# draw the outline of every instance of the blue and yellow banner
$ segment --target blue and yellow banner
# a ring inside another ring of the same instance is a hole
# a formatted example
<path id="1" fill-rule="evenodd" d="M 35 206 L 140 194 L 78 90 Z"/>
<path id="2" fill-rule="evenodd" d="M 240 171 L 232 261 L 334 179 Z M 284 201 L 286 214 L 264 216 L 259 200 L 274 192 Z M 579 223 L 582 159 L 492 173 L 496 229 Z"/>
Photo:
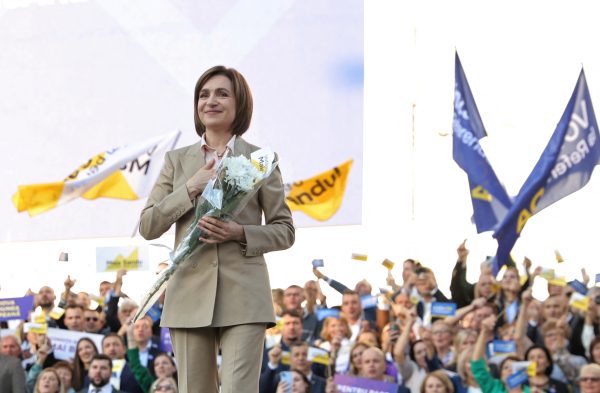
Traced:
<path id="1" fill-rule="evenodd" d="M 495 231 L 493 235 L 498 241 L 498 246 L 496 258 L 497 263 L 493 267 L 494 275 L 506 261 L 510 252 L 521 233 L 526 222 L 534 215 L 553 203 L 585 186 L 590 178 L 594 167 L 599 163 L 600 155 L 599 132 L 585 76 L 582 69 L 574 91 L 562 116 L 552 136 L 535 167 L 525 182 L 508 213 Z"/>
<path id="2" fill-rule="evenodd" d="M 487 135 L 459 58 L 456 52 L 455 57 L 455 82 L 453 132 L 453 157 L 456 163 L 467 173 L 471 198 L 473 207 L 473 219 L 478 233 L 492 230 L 502 219 L 508 211 L 512 203 L 506 191 L 500 182 L 487 158 L 479 141 Z"/>

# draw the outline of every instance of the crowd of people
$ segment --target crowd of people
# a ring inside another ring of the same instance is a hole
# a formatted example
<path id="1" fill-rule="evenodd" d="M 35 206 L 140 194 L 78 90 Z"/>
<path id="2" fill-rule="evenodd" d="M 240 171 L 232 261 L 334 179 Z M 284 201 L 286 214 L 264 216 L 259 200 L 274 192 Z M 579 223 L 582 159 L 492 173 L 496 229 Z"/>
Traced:
<path id="1" fill-rule="evenodd" d="M 343 392 L 336 377 L 342 375 L 393 384 L 397 392 L 441 393 L 510 392 L 600 393 L 600 339 L 598 335 L 600 310 L 600 289 L 590 284 L 588 275 L 583 271 L 579 286 L 549 279 L 541 267 L 532 270 L 532 262 L 525 258 L 521 267 L 509 263 L 496 278 L 487 262 L 480 264 L 479 279 L 474 284 L 467 281 L 467 259 L 469 252 L 464 241 L 459 245 L 449 293 L 444 294 L 437 285 L 434 271 L 411 258 L 403 262 L 401 280 L 390 273 L 387 278 L 388 291 L 375 291 L 367 281 L 361 279 L 352 289 L 314 268 L 315 280 L 271 291 L 278 324 L 266 331 L 259 393 L 280 393 L 293 392 L 332 393 Z M 75 281 L 68 277 L 59 300 L 51 287 L 42 287 L 35 295 L 35 309 L 42 312 L 48 327 L 103 335 L 100 348 L 86 336 L 79 339 L 72 359 L 57 359 L 48 335 L 19 327 L 14 334 L 3 334 L 1 339 L 0 372 L 0 392 L 38 393 L 177 392 L 177 367 L 171 352 L 159 350 L 161 298 L 149 315 L 131 324 L 137 305 L 122 292 L 124 271 L 118 271 L 115 282 L 100 282 L 98 295 L 71 292 Z M 342 305 L 329 304 L 321 288 L 325 284 L 342 294 Z M 532 297 L 533 281 L 547 279 L 547 297 L 542 300 Z M 57 317 L 57 307 L 65 311 Z"/>

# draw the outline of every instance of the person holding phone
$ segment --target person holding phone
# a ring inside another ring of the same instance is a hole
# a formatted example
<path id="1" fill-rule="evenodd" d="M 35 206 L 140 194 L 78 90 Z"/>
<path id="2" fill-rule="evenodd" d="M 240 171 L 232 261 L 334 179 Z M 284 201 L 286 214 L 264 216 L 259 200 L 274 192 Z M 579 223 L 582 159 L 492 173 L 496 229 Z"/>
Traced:
<path id="1" fill-rule="evenodd" d="M 313 393 L 310 383 L 305 375 L 301 372 L 297 370 L 293 370 L 291 371 L 285 371 L 281 373 L 281 379 L 277 387 L 276 393 Z"/>

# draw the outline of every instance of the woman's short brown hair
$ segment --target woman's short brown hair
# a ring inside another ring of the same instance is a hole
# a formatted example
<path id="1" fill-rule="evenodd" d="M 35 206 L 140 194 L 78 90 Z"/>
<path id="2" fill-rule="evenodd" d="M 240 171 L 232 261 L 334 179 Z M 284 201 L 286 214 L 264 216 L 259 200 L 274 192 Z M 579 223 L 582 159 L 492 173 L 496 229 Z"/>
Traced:
<path id="1" fill-rule="evenodd" d="M 213 77 L 219 75 L 225 76 L 232 82 L 233 94 L 235 100 L 236 110 L 235 117 L 232 126 L 232 130 L 233 134 L 239 136 L 246 132 L 250 125 L 253 109 L 253 101 L 251 91 L 244 77 L 235 69 L 219 65 L 211 68 L 204 72 L 197 81 L 194 94 L 194 120 L 196 131 L 199 136 L 203 135 L 205 131 L 205 127 L 200 120 L 198 112 L 198 103 L 200 91 L 207 81 Z"/>

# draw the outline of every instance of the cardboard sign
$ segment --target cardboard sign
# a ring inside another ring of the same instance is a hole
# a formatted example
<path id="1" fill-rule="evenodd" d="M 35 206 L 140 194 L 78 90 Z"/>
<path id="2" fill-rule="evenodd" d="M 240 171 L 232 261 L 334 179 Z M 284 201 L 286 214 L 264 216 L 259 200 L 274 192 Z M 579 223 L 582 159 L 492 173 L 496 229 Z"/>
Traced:
<path id="1" fill-rule="evenodd" d="M 123 246 L 119 247 L 96 247 L 96 272 L 114 272 L 123 269 L 130 271 L 148 271 L 149 267 L 148 246 Z"/>
<path id="2" fill-rule="evenodd" d="M 335 308 L 329 309 L 321 308 L 323 309 L 317 309 L 316 311 L 316 315 L 318 320 L 321 321 L 328 317 L 333 317 L 337 319 L 339 318 L 340 314 L 340 310 Z"/>
<path id="3" fill-rule="evenodd" d="M 314 259 L 312 262 L 312 264 L 313 268 L 324 267 L 324 260 L 322 259 Z"/>

